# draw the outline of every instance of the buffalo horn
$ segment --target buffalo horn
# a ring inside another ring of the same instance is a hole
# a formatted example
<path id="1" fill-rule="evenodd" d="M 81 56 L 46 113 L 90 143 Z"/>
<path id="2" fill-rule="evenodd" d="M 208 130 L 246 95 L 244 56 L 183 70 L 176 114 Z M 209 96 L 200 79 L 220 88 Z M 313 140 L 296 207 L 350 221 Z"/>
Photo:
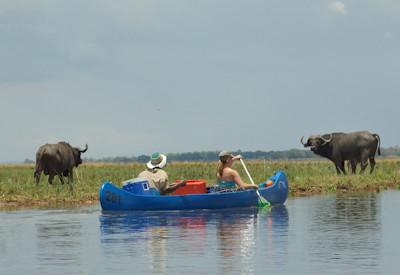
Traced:
<path id="1" fill-rule="evenodd" d="M 329 143 L 332 139 L 332 134 L 330 134 L 330 138 L 328 140 L 323 138 L 324 137 L 320 136 L 321 140 L 325 141 L 323 142 L 325 143 Z"/>
<path id="2" fill-rule="evenodd" d="M 301 141 L 302 145 L 306 145 L 305 144 L 303 141 L 304 136 L 302 136 Z"/>
<path id="3" fill-rule="evenodd" d="M 80 150 L 81 153 L 85 153 L 88 149 L 88 145 L 86 143 L 85 148 L 84 150 Z"/>

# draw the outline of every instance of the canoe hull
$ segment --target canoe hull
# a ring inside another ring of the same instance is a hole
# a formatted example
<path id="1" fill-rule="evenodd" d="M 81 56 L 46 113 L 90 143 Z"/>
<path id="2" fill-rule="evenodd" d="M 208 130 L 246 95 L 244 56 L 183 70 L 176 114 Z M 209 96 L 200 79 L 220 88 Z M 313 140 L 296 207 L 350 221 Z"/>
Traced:
<path id="1" fill-rule="evenodd" d="M 254 190 L 250 190 L 231 192 L 220 192 L 200 194 L 159 196 L 147 195 L 138 195 L 124 190 L 116 186 L 109 182 L 104 182 L 99 191 L 99 196 L 102 209 L 112 211 L 141 210 L 181 210 L 204 209 L 217 209 L 243 207 L 256 206 L 258 201 L 258 196 Z M 288 183 L 286 175 L 283 171 L 278 171 L 275 175 L 274 184 L 265 188 L 259 188 L 259 193 L 272 204 L 283 204 L 287 198 L 288 192 Z"/>

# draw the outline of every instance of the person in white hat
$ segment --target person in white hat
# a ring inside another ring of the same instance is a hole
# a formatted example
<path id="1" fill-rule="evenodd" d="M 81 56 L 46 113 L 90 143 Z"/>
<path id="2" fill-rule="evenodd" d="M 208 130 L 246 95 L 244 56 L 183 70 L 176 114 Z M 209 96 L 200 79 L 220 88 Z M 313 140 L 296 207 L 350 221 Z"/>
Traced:
<path id="1" fill-rule="evenodd" d="M 219 185 L 229 186 L 231 182 L 234 187 L 236 185 L 240 189 L 244 190 L 249 189 L 258 189 L 258 185 L 248 184 L 243 182 L 238 172 L 231 168 L 232 165 L 235 160 L 239 160 L 244 157 L 240 155 L 236 155 L 236 156 L 229 152 L 224 150 L 219 153 L 219 161 L 217 171 L 217 181 Z"/>
<path id="2" fill-rule="evenodd" d="M 178 188 L 186 185 L 186 181 L 181 181 L 177 183 L 168 183 L 168 174 L 162 169 L 166 166 L 167 162 L 167 158 L 165 155 L 158 152 L 151 154 L 150 161 L 146 163 L 147 169 L 141 172 L 138 176 L 138 178 L 144 178 L 149 181 L 150 187 L 155 188 L 159 191 L 161 195 L 165 195 L 174 191 Z"/>

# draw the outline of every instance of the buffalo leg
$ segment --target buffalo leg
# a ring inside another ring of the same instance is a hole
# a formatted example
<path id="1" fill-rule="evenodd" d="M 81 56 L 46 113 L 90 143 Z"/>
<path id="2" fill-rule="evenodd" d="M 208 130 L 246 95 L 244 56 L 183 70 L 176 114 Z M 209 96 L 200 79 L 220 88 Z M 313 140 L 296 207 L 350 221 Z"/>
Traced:
<path id="1" fill-rule="evenodd" d="M 347 163 L 347 168 L 350 173 L 351 170 L 352 174 L 354 174 L 356 173 L 356 165 L 357 165 L 355 161 L 351 160 L 348 160 Z"/>
<path id="2" fill-rule="evenodd" d="M 370 173 L 372 173 L 374 169 L 376 162 L 374 158 L 375 157 L 371 157 L 369 158 L 370 166 Z"/>
<path id="3" fill-rule="evenodd" d="M 342 161 L 337 165 L 335 165 L 336 169 L 338 175 L 342 174 L 340 173 L 346 174 L 346 172 L 344 166 L 344 161 Z"/>
<path id="4" fill-rule="evenodd" d="M 53 174 L 50 174 L 48 179 L 48 183 L 51 184 L 53 184 L 53 180 L 54 176 Z"/>
<path id="5" fill-rule="evenodd" d="M 62 185 L 64 184 L 64 180 L 62 174 L 57 175 L 59 176 L 60 181 Z"/>
<path id="6" fill-rule="evenodd" d="M 365 170 L 368 164 L 367 162 L 363 162 L 362 161 L 361 166 L 360 174 L 362 174 Z"/>
<path id="7" fill-rule="evenodd" d="M 35 170 L 34 175 L 35 180 L 36 184 L 39 184 L 40 180 L 40 178 L 42 171 L 38 170 Z"/>
<path id="8" fill-rule="evenodd" d="M 368 165 L 368 158 L 369 158 L 368 154 L 364 152 L 361 157 L 361 169 L 360 173 L 363 173 Z"/>
<path id="9" fill-rule="evenodd" d="M 361 161 L 361 168 L 360 173 L 363 173 L 368 165 L 368 161 L 363 159 Z"/>
<path id="10" fill-rule="evenodd" d="M 352 174 L 356 174 L 356 170 L 357 162 L 355 160 L 351 160 L 350 162 L 352 173 Z"/>
<path id="11" fill-rule="evenodd" d="M 34 176 L 34 177 L 37 185 L 40 181 L 40 177 L 43 170 L 43 168 L 40 163 L 40 162 L 37 161 L 35 169 Z"/>
<path id="12" fill-rule="evenodd" d="M 339 165 L 339 169 L 342 171 L 344 175 L 346 175 L 345 166 L 345 162 L 343 161 L 341 161 Z"/>
<path id="13" fill-rule="evenodd" d="M 68 183 L 72 184 L 73 182 L 73 172 L 71 169 L 69 172 Z"/>

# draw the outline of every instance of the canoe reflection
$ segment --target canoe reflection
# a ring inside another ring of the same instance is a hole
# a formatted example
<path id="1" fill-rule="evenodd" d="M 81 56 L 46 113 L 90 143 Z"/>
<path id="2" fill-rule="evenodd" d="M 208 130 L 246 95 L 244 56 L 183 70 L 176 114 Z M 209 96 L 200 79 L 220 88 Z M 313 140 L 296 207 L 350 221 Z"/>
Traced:
<path id="1" fill-rule="evenodd" d="M 107 256 L 114 257 L 121 253 L 120 258 L 129 255 L 148 258 L 151 272 L 164 272 L 166 268 L 166 258 L 176 257 L 180 255 L 197 257 L 215 253 L 223 273 L 239 269 L 251 271 L 251 264 L 259 240 L 266 242 L 269 236 L 260 237 L 258 233 L 260 227 L 262 233 L 274 234 L 275 229 L 287 231 L 288 221 L 288 213 L 284 204 L 265 211 L 254 208 L 245 208 L 218 210 L 172 211 L 155 211 L 103 212 L 99 218 L 100 222 L 101 242 Z"/>
<path id="2" fill-rule="evenodd" d="M 148 211 L 134 211 L 122 212 L 103 212 L 100 218 L 100 229 L 103 236 L 111 234 L 132 233 L 144 232 L 154 227 L 166 227 L 201 228 L 206 226 L 208 214 L 200 211 Z"/>
<path id="3" fill-rule="evenodd" d="M 208 224 L 217 224 L 223 230 L 224 227 L 230 228 L 229 225 L 245 223 L 246 224 L 251 221 L 255 222 L 255 218 L 259 215 L 265 216 L 267 221 L 267 226 L 282 226 L 284 227 L 288 225 L 288 214 L 285 205 L 278 205 L 266 210 L 260 210 L 257 208 L 240 208 L 234 209 L 212 210 L 176 211 L 129 211 L 123 212 L 119 211 L 113 212 L 103 211 L 99 218 L 100 224 L 100 230 L 103 237 L 102 241 L 108 242 L 107 236 L 115 234 L 132 233 L 144 232 L 154 227 L 163 227 L 170 228 L 177 227 L 196 230 L 205 230 Z"/>

